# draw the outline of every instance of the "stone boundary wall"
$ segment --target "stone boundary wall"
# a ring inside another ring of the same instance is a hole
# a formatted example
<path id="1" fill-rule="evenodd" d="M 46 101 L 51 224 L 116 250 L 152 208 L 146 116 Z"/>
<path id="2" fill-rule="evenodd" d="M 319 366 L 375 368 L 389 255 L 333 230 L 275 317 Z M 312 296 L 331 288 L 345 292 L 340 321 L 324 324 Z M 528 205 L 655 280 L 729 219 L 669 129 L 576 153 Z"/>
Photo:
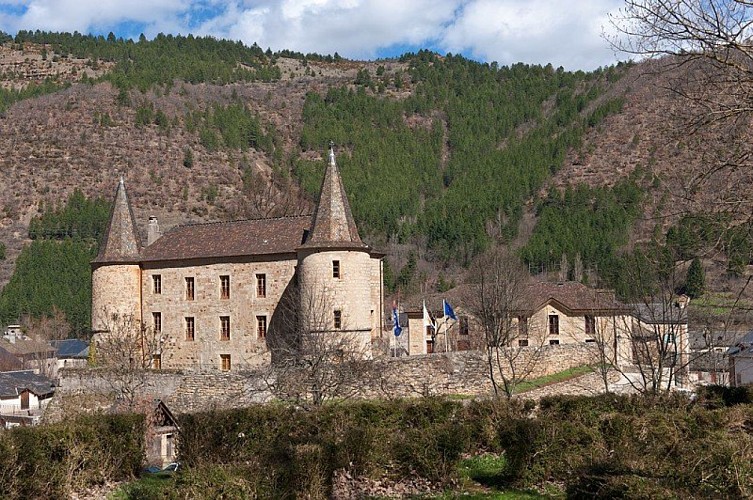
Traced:
<path id="1" fill-rule="evenodd" d="M 477 351 L 458 352 L 385 359 L 374 361 L 381 365 L 381 377 L 366 386 L 363 393 L 367 397 L 410 397 L 430 395 L 461 395 L 484 396 L 491 395 L 493 390 L 489 374 L 489 365 L 485 353 Z M 526 378 L 533 378 L 549 375 L 579 366 L 593 364 L 596 358 L 596 346 L 592 344 L 572 344 L 514 350 L 516 365 L 520 367 L 532 362 L 533 370 Z M 501 379 L 497 371 L 497 382 L 501 384 Z"/>
<path id="2" fill-rule="evenodd" d="M 371 361 L 376 365 L 371 372 L 377 374 L 359 383 L 361 396 L 367 398 L 414 397 L 432 395 L 458 395 L 489 396 L 492 390 L 485 353 L 476 351 L 465 351 L 396 358 L 384 358 Z M 169 370 L 147 371 L 138 391 L 140 399 L 161 398 L 175 414 L 217 408 L 235 408 L 268 401 L 273 398 L 261 371 L 236 372 Z M 66 411 L 65 401 L 93 395 L 108 396 L 110 401 L 114 398 L 115 390 L 112 383 L 108 382 L 108 372 L 101 369 L 63 369 L 60 373 L 60 383 L 49 412 L 52 420 L 62 417 Z M 547 375 L 594 362 L 596 347 L 591 344 L 544 346 L 539 350 L 532 348 L 519 350 L 518 362 L 526 362 L 535 354 L 536 368 L 530 377 Z"/>

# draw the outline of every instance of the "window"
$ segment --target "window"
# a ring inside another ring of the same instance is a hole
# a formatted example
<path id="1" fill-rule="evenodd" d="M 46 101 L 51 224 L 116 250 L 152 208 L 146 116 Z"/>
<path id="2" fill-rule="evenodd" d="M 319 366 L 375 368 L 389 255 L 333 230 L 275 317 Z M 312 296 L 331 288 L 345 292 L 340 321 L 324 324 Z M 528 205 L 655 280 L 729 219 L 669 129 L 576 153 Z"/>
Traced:
<path id="1" fill-rule="evenodd" d="M 220 355 L 221 365 L 221 370 L 224 371 L 230 371 L 231 367 L 231 355 L 229 354 L 222 354 Z"/>
<path id="2" fill-rule="evenodd" d="M 339 279 L 341 276 L 340 261 L 338 260 L 333 260 L 332 263 L 332 274 L 333 278 Z"/>
<path id="3" fill-rule="evenodd" d="M 194 317 L 185 317 L 185 323 L 186 341 L 195 341 L 195 321 Z"/>
<path id="4" fill-rule="evenodd" d="M 230 299 L 230 275 L 221 275 L 220 278 L 220 295 L 221 299 Z"/>
<path id="5" fill-rule="evenodd" d="M 334 313 L 334 328 L 337 329 L 341 329 L 342 327 L 342 314 L 341 310 L 335 310 Z"/>
<path id="6" fill-rule="evenodd" d="M 266 339 L 267 323 L 267 316 L 257 316 L 257 334 L 259 339 Z"/>
<path id="7" fill-rule="evenodd" d="M 156 370 L 160 370 L 161 368 L 161 354 L 154 354 L 152 357 L 152 368 Z"/>
<path id="8" fill-rule="evenodd" d="M 186 300 L 192 301 L 195 297 L 195 284 L 194 277 L 185 277 L 186 296 Z"/>
<path id="9" fill-rule="evenodd" d="M 257 298 L 266 298 L 266 274 L 256 274 L 257 292 Z"/>
<path id="10" fill-rule="evenodd" d="M 153 324 L 154 332 L 157 333 L 161 333 L 162 327 L 162 319 L 161 312 L 154 312 L 152 313 L 153 317 Z"/>
<path id="11" fill-rule="evenodd" d="M 153 293 L 156 294 L 161 294 L 161 275 L 154 275 L 152 276 L 153 284 Z"/>
<path id="12" fill-rule="evenodd" d="M 549 334 L 552 335 L 559 335 L 559 316 L 557 315 L 549 315 Z"/>
<path id="13" fill-rule="evenodd" d="M 529 345 L 529 340 L 527 339 L 519 339 L 518 342 L 519 347 L 528 347 Z"/>
<path id="14" fill-rule="evenodd" d="M 462 315 L 459 319 L 459 334 L 462 335 L 469 335 L 469 325 L 468 318 Z"/>
<path id="15" fill-rule="evenodd" d="M 549 341 L 549 345 L 559 345 L 559 343 L 560 343 L 558 339 L 552 339 Z"/>
<path id="16" fill-rule="evenodd" d="M 221 316 L 220 319 L 221 327 L 221 331 L 220 340 L 225 341 L 230 341 L 230 316 Z"/>
<path id="17" fill-rule="evenodd" d="M 427 340 L 426 343 L 426 350 L 427 354 L 430 354 L 434 352 L 434 341 L 432 340 Z"/>
<path id="18" fill-rule="evenodd" d="M 586 315 L 585 318 L 585 334 L 588 336 L 594 336 L 596 331 L 596 327 L 595 318 L 594 316 Z"/>
<path id="19" fill-rule="evenodd" d="M 528 337 L 528 318 L 525 316 L 518 316 L 518 335 L 521 337 Z"/>

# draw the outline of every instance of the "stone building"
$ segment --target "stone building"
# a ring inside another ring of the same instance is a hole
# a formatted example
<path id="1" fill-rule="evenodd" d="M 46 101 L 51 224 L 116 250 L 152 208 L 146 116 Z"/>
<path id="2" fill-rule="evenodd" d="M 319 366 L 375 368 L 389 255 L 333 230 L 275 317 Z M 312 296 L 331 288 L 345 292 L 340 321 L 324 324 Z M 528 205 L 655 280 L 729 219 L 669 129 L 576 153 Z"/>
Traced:
<path id="1" fill-rule="evenodd" d="M 292 345 L 282 339 L 315 333 L 334 339 L 347 336 L 365 359 L 371 357 L 371 341 L 380 335 L 382 316 L 382 256 L 362 242 L 355 224 L 331 148 L 317 208 L 313 216 L 282 217 L 178 226 L 160 236 L 155 219 L 150 219 L 147 245 L 142 246 L 123 180 L 118 185 L 108 231 L 99 253 L 92 263 L 92 329 L 101 336 L 112 334 L 111 322 L 132 317 L 159 340 L 152 348 L 153 368 L 190 368 L 231 370 L 268 364 L 277 345 Z"/>
<path id="2" fill-rule="evenodd" d="M 497 313 L 509 316 L 509 331 L 502 333 L 508 346 L 535 349 L 547 346 L 588 344 L 595 350 L 601 350 L 610 362 L 616 366 L 622 366 L 632 362 L 631 332 L 634 327 L 634 307 L 619 302 L 612 291 L 591 288 L 576 282 L 550 282 L 531 279 L 508 293 L 505 297 L 486 297 L 487 301 L 497 302 L 498 306 Z M 432 316 L 436 318 L 436 330 L 427 327 L 422 310 L 413 304 L 413 309 L 407 311 L 408 331 L 408 355 L 417 355 L 435 352 L 466 350 L 483 350 L 486 343 L 480 321 L 465 305 L 479 302 L 480 294 L 478 287 L 471 285 L 462 285 L 449 295 L 456 304 L 457 321 L 444 319 L 441 309 L 437 309 Z M 439 304 L 439 298 L 432 298 L 431 304 Z"/>

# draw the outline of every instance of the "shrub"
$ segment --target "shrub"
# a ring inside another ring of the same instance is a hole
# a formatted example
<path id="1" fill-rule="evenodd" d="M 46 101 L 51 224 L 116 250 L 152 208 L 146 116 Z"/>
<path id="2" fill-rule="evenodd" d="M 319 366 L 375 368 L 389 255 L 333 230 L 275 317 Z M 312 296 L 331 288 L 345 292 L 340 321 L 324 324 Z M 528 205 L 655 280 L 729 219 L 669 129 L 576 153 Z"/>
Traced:
<path id="1" fill-rule="evenodd" d="M 91 415 L 53 425 L 17 428 L 0 435 L 0 498 L 14 499 L 27 498 L 61 498 L 95 484 L 132 478 L 139 470 L 144 460 L 144 421 L 142 415 Z"/>

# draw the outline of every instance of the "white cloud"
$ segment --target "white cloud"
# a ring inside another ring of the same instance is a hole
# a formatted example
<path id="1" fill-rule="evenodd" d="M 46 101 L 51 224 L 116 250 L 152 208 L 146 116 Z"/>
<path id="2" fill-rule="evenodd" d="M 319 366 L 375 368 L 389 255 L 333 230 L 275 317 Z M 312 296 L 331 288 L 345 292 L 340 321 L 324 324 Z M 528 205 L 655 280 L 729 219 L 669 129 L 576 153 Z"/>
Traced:
<path id="1" fill-rule="evenodd" d="M 132 30 L 135 24 L 151 37 L 159 32 L 188 33 L 224 37 L 278 50 L 286 48 L 303 52 L 338 53 L 349 58 L 373 58 L 384 49 L 396 46 L 435 48 L 484 60 L 509 64 L 520 61 L 531 63 L 562 65 L 569 69 L 589 69 L 614 62 L 614 56 L 600 36 L 602 27 L 607 24 L 606 15 L 622 3 L 618 0 L 254 0 L 0 0 L 0 29 L 13 33 L 19 29 L 34 29 L 106 33 L 111 30 L 122 37 L 134 34 L 119 32 L 126 22 Z"/>
<path id="2" fill-rule="evenodd" d="M 560 65 L 568 69 L 591 69 L 614 62 L 615 56 L 601 37 L 602 27 L 607 24 L 607 14 L 617 9 L 622 2 L 615 0 L 582 0 L 563 2 L 544 0 L 474 0 L 465 5 L 455 23 L 447 29 L 439 45 L 446 51 L 471 54 L 485 60 L 495 60 L 504 64 L 519 62 Z"/>

